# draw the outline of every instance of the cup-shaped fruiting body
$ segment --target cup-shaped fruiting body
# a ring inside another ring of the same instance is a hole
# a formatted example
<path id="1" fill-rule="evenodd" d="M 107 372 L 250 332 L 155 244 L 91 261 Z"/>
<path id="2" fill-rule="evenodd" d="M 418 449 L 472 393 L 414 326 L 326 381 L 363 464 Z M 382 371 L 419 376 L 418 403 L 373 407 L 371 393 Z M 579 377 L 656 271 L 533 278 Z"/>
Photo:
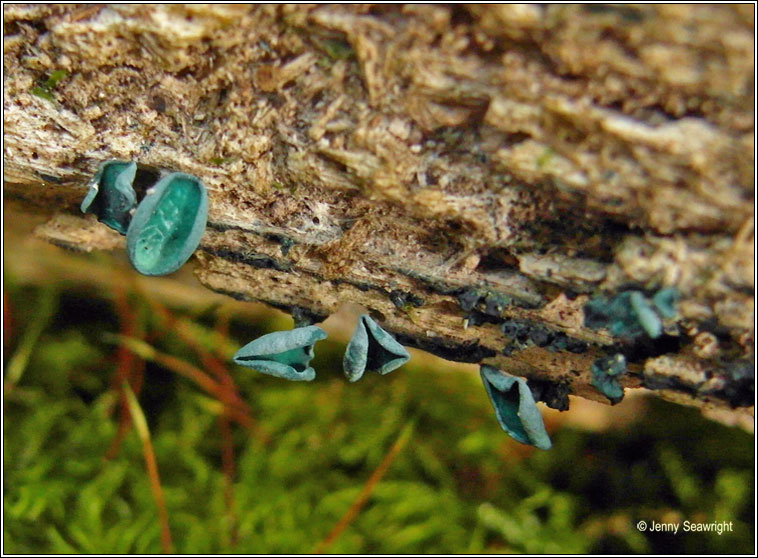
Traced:
<path id="1" fill-rule="evenodd" d="M 287 331 L 281 331 L 268 334 L 258 338 L 238 350 L 233 359 L 236 364 L 254 369 L 266 374 L 294 381 L 312 381 L 315 377 L 315 370 L 308 365 L 314 356 L 314 345 L 317 341 L 325 339 L 327 335 L 325 331 L 316 326 L 306 326 Z"/>
<path id="2" fill-rule="evenodd" d="M 410 359 L 410 355 L 404 347 L 382 328 L 368 315 L 364 314 L 359 317 L 358 322 L 347 348 L 343 360 L 343 371 L 349 381 L 354 382 L 360 379 L 366 370 L 375 371 L 383 375 L 388 373 L 401 366 Z"/>
<path id="3" fill-rule="evenodd" d="M 624 391 L 617 378 L 626 371 L 626 360 L 623 354 L 618 353 L 610 356 L 598 359 L 591 365 L 591 379 L 589 383 L 609 399 L 613 405 L 618 403 L 624 398 Z"/>
<path id="4" fill-rule="evenodd" d="M 145 275 L 165 275 L 176 271 L 188 260 L 199 244 L 207 224 L 208 202 L 206 189 L 200 180 L 193 176 L 182 173 L 170 173 L 150 189 L 138 206 L 133 216 L 127 232 L 127 251 L 131 263 L 136 270 Z"/>
<path id="5" fill-rule="evenodd" d="M 479 370 L 487 393 L 494 408 L 498 422 L 505 432 L 519 442 L 532 445 L 540 449 L 546 450 L 551 448 L 551 442 L 546 432 L 541 414 L 526 381 L 522 378 L 507 375 L 497 369 L 483 364 Z"/>
<path id="6" fill-rule="evenodd" d="M 136 205 L 136 194 L 133 188 L 133 184 L 137 169 L 137 163 L 117 160 L 105 161 L 100 165 L 97 172 L 89 184 L 89 189 L 81 204 L 80 208 L 83 213 L 92 213 L 96 215 L 98 220 L 123 235 L 126 234 L 132 216 L 131 212 Z"/>
<path id="7" fill-rule="evenodd" d="M 662 331 L 661 317 L 670 318 L 675 317 L 675 305 L 677 294 L 674 289 L 664 289 L 653 297 L 653 308 L 643 293 L 636 290 L 624 291 L 612 297 L 600 296 L 593 297 L 584 306 L 585 325 L 593 329 L 608 328 L 611 334 L 626 337 L 636 337 L 644 333 L 653 338 L 661 337 Z"/>
<path id="8" fill-rule="evenodd" d="M 652 301 L 661 316 L 667 319 L 673 319 L 676 315 L 676 304 L 679 298 L 679 294 L 676 288 L 668 287 L 660 290 L 654 295 Z"/>
<path id="9" fill-rule="evenodd" d="M 633 291 L 630 295 L 630 303 L 632 311 L 636 316 L 639 323 L 648 335 L 652 338 L 656 338 L 660 336 L 662 331 L 662 326 L 660 318 L 652 308 L 648 304 L 644 296 L 639 291 Z"/>

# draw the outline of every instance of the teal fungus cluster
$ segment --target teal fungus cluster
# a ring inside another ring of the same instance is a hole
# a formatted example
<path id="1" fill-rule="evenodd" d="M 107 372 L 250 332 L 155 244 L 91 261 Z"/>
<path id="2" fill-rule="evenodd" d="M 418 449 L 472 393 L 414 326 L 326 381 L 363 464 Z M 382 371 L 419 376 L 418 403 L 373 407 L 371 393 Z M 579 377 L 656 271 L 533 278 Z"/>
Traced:
<path id="1" fill-rule="evenodd" d="M 621 354 L 615 354 L 598 359 L 591 365 L 591 385 L 608 398 L 614 405 L 618 403 L 623 399 L 624 391 L 617 378 L 622 375 L 626 370 L 626 358 Z"/>
<path id="2" fill-rule="evenodd" d="M 306 325 L 291 330 L 275 332 L 259 337 L 238 350 L 232 360 L 237 364 L 273 376 L 293 381 L 311 381 L 315 379 L 316 374 L 310 363 L 314 356 L 314 346 L 316 342 L 328 337 L 325 331 L 314 325 Z M 344 374 L 350 382 L 356 382 L 362 377 L 365 371 L 372 371 L 384 375 L 400 367 L 410 359 L 410 355 L 405 348 L 369 316 L 365 314 L 360 316 L 351 339 L 347 346 L 343 361 Z"/>
<path id="3" fill-rule="evenodd" d="M 136 209 L 127 232 L 127 249 L 130 261 L 136 270 L 145 275 L 165 275 L 177 270 L 189 259 L 199 244 L 207 224 L 208 203 L 206 190 L 203 184 L 194 176 L 182 173 L 171 173 L 158 182 L 148 193 Z"/>
<path id="4" fill-rule="evenodd" d="M 551 442 L 545 429 L 543 420 L 532 393 L 525 379 L 507 374 L 493 367 L 483 364 L 480 368 L 480 373 L 485 389 L 494 408 L 497 420 L 503 430 L 510 436 L 521 443 L 532 445 L 540 449 L 546 450 L 551 448 Z"/>
<path id="5" fill-rule="evenodd" d="M 644 334 L 653 339 L 660 337 L 662 333 L 662 319 L 670 319 L 676 316 L 676 303 L 679 295 L 675 288 L 664 288 L 655 293 L 651 299 L 645 296 L 641 291 L 635 290 L 624 291 L 613 296 L 595 296 L 584 305 L 584 325 L 593 329 L 607 328 L 614 336 L 627 337 L 637 337 Z"/>
<path id="6" fill-rule="evenodd" d="M 293 381 L 312 381 L 315 377 L 315 370 L 309 365 L 314 356 L 314 346 L 317 341 L 325 339 L 328 335 L 322 329 L 316 326 L 306 326 L 287 331 L 279 331 L 264 335 L 254 340 L 243 347 L 233 356 L 233 360 L 236 364 L 256 370 L 263 373 Z"/>
<path id="7" fill-rule="evenodd" d="M 94 213 L 99 221 L 123 235 L 127 232 L 133 211 L 137 205 L 137 197 L 132 185 L 137 171 L 137 165 L 133 162 L 113 160 L 101 164 L 93 178 L 90 182 L 88 191 L 80 206 L 82 213 Z"/>
<path id="8" fill-rule="evenodd" d="M 343 370 L 349 381 L 354 382 L 360 379 L 366 370 L 375 372 L 384 375 L 401 366 L 410 359 L 410 355 L 404 347 L 382 328 L 369 316 L 369 315 L 365 314 L 359 317 L 358 322 L 350 341 L 347 346 L 343 361 Z"/>
<path id="9" fill-rule="evenodd" d="M 208 200 L 206 189 L 202 182 L 194 176 L 176 172 L 167 174 L 147 191 L 146 195 L 138 202 L 134 184 L 139 168 L 135 162 L 111 160 L 101 164 L 89 185 L 89 189 L 80 207 L 82 213 L 94 213 L 99 221 L 127 237 L 127 250 L 131 264 L 140 274 L 157 276 L 170 274 L 180 268 L 190 257 L 198 247 L 207 224 Z"/>

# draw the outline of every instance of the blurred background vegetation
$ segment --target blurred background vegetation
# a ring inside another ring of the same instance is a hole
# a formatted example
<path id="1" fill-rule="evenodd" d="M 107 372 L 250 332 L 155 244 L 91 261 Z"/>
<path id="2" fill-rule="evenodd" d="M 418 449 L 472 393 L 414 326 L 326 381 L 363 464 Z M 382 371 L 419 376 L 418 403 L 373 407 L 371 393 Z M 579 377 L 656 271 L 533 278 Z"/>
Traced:
<path id="1" fill-rule="evenodd" d="M 356 384 L 348 384 L 341 375 L 341 356 L 356 316 L 348 310 L 324 323 L 331 338 L 316 345 L 316 381 L 295 384 L 232 365 L 229 358 L 241 345 L 262 334 L 292 327 L 291 317 L 261 305 L 234 301 L 201 288 L 187 269 L 171 278 L 139 278 L 118 255 L 77 255 L 35 240 L 29 235 L 30 219 L 6 215 L 4 231 L 4 552 L 9 553 L 308 553 L 752 553 L 754 546 L 754 456 L 752 435 L 702 418 L 698 411 L 627 392 L 626 400 L 613 408 L 573 398 L 570 412 L 543 411 L 555 447 L 546 453 L 512 441 L 499 428 L 475 367 L 450 363 L 414 350 L 408 365 L 384 377 L 369 374 Z M 733 521 L 732 533 L 640 533 L 635 526 L 639 520 L 669 522 Z"/>

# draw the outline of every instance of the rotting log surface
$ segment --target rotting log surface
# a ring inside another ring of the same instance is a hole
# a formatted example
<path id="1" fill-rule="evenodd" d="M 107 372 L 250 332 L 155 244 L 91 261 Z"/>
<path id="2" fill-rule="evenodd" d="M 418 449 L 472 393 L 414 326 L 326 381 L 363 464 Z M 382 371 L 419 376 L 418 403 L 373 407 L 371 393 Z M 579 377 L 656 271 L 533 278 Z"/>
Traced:
<path id="1" fill-rule="evenodd" d="M 210 222 L 197 255 L 197 276 L 207 287 L 243 300 L 258 300 L 319 320 L 347 302 L 363 304 L 404 343 L 456 361 L 483 362 L 530 379 L 554 406 L 563 392 L 607 402 L 589 383 L 591 364 L 600 357 L 623 352 L 630 366 L 620 382 L 626 387 L 648 387 L 665 397 L 705 408 L 735 408 L 735 413 L 751 413 L 754 395 L 754 112 L 753 5 L 540 6 L 313 6 L 5 5 L 4 12 L 4 197 L 55 215 L 37 233 L 57 244 L 82 250 L 123 248 L 123 239 L 77 209 L 97 164 L 111 158 L 137 160 L 143 168 L 176 170 L 197 175 L 210 189 Z M 663 287 L 676 287 L 682 299 L 660 338 L 615 336 L 584 326 L 584 306 L 590 298 L 634 288 L 649 295 Z"/>

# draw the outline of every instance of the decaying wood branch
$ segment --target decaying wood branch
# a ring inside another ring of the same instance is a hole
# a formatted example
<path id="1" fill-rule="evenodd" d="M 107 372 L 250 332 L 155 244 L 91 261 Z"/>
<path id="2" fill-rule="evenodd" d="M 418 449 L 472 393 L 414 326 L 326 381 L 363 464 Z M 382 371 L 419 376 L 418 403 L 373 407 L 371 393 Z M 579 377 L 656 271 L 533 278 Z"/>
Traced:
<path id="1" fill-rule="evenodd" d="M 518 6 L 149 6 L 5 6 L 4 196 L 56 214 L 38 233 L 58 244 L 84 250 L 123 248 L 123 238 L 77 210 L 88 180 L 100 162 L 113 158 L 137 160 L 143 169 L 171 169 L 195 174 L 209 187 L 210 223 L 197 255 L 197 275 L 207 287 L 246 300 L 261 300 L 318 321 L 348 301 L 364 305 L 405 343 L 453 360 L 485 363 L 528 378 L 549 405 L 562 406 L 566 393 L 607 401 L 590 383 L 593 362 L 621 352 L 629 363 L 621 385 L 648 388 L 681 402 L 752 413 L 754 374 L 754 212 L 753 6 Z M 634 289 L 648 298 L 663 288 L 675 288 L 680 303 L 658 338 L 588 326 L 586 306 Z"/>

